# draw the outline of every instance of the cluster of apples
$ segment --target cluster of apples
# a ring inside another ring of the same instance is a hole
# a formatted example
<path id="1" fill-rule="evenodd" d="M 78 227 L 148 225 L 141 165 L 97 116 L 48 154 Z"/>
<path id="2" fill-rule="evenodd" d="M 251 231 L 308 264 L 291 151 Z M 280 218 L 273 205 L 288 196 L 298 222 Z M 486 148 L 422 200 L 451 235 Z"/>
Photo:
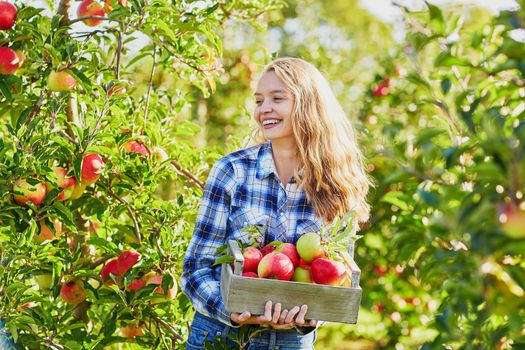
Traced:
<path id="1" fill-rule="evenodd" d="M 35 178 L 20 178 L 15 181 L 13 187 L 13 197 L 16 203 L 23 205 L 30 203 L 38 206 L 44 202 L 47 193 L 56 186 L 62 190 L 55 199 L 59 201 L 64 201 L 70 199 L 78 199 L 83 193 L 86 187 L 96 182 L 100 176 L 104 163 L 102 157 L 96 153 L 85 154 L 82 160 L 81 169 L 81 179 L 79 183 L 74 176 L 68 176 L 69 170 L 62 167 L 53 167 L 55 180 L 55 184 L 48 183 L 39 181 Z"/>
<path id="2" fill-rule="evenodd" d="M 122 280 L 128 271 L 140 261 L 140 255 L 138 252 L 131 250 L 126 250 L 121 252 L 118 257 L 107 262 L 100 271 L 102 281 L 107 287 L 116 284 L 120 288 L 124 288 L 128 291 L 132 291 L 136 292 L 148 285 L 157 285 L 153 292 L 158 295 L 149 301 L 153 304 L 169 301 L 175 298 L 178 290 L 176 282 L 173 287 L 165 292 L 162 286 L 163 275 L 152 272 L 149 273 L 140 278 L 134 280 L 126 286 L 122 286 Z"/>
<path id="3" fill-rule="evenodd" d="M 243 249 L 244 264 L 242 275 L 246 277 L 273 279 L 330 285 L 335 286 L 341 286 L 346 285 L 349 281 L 350 275 L 346 266 L 342 262 L 330 259 L 326 255 L 325 250 L 322 244 L 320 235 L 314 232 L 304 234 L 299 238 L 295 245 L 290 243 L 274 242 L 259 249 L 253 246 L 250 246 Z"/>
<path id="4" fill-rule="evenodd" d="M 21 51 L 16 51 L 6 46 L 2 46 L 0 49 L 0 75 L 14 74 L 23 62 L 25 57 Z M 9 30 L 15 25 L 18 9 L 12 4 L 6 1 L 0 1 L 0 30 L 5 31 Z"/>
<path id="5" fill-rule="evenodd" d="M 83 0 L 77 9 L 77 15 L 79 18 L 90 17 L 101 17 L 99 18 L 87 18 L 83 20 L 85 24 L 92 27 L 97 26 L 103 22 L 101 18 L 108 14 L 112 11 L 114 6 L 117 2 L 121 5 L 126 7 L 130 6 L 128 0 L 104 0 L 104 6 L 94 0 Z"/>

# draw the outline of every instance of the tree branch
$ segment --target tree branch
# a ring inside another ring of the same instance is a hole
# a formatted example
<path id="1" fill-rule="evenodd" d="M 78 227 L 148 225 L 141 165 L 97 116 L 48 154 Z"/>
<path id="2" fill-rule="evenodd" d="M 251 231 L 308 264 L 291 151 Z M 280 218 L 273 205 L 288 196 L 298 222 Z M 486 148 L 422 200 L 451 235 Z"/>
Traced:
<path id="1" fill-rule="evenodd" d="M 173 335 L 176 340 L 182 340 L 182 338 L 170 324 L 160 318 L 156 316 L 152 316 L 152 317 L 155 321 L 159 323 Z"/>
<path id="2" fill-rule="evenodd" d="M 146 125 L 148 115 L 150 98 L 152 92 L 153 78 L 155 72 L 156 64 L 156 45 L 154 45 L 153 50 L 153 60 L 150 77 L 148 85 L 148 90 L 146 98 L 146 103 L 144 115 L 142 128 L 142 132 L 144 132 Z"/>
<path id="3" fill-rule="evenodd" d="M 189 171 L 185 169 L 175 160 L 171 160 L 171 163 L 176 169 L 179 173 L 193 182 L 201 189 L 203 190 L 204 188 L 204 182 L 202 181 L 193 174 L 189 172 Z"/>
<path id="4" fill-rule="evenodd" d="M 134 233 L 140 245 L 141 243 L 140 227 L 137 219 L 132 209 L 131 210 L 131 205 L 123 198 L 119 196 L 113 192 L 108 188 L 105 188 L 110 196 L 112 197 L 118 201 L 123 204 L 126 204 L 126 209 L 128 212 L 131 218 L 134 223 Z"/>

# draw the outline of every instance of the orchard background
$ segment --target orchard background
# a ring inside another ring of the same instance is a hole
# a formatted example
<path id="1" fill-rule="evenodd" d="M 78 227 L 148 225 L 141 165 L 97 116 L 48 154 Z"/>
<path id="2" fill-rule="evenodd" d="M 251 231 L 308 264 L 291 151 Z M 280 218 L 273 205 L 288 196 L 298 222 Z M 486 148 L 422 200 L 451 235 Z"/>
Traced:
<path id="1" fill-rule="evenodd" d="M 403 9 L 402 21 L 394 24 L 379 21 L 354 0 L 250 0 L 228 1 L 108 0 L 101 23 L 91 28 L 81 23 L 76 11 L 79 1 L 13 1 L 19 11 L 13 28 L 0 31 L 0 45 L 25 55 L 15 74 L 0 74 L 0 319 L 20 349 L 98 349 L 183 348 L 193 310 L 186 297 L 176 290 L 185 248 L 190 238 L 204 181 L 213 162 L 224 154 L 247 145 L 250 136 L 253 83 L 272 55 L 304 57 L 326 73 L 347 113 L 356 124 L 375 187 L 369 196 L 374 211 L 357 244 L 356 260 L 362 271 L 363 300 L 357 325 L 330 324 L 320 328 L 317 349 L 525 349 L 525 181 L 525 0 L 519 0 L 516 9 L 495 14 L 475 7 L 438 7 L 428 3 Z M 141 254 L 139 262 L 103 283 L 100 270 L 126 250 Z M 47 184 L 44 202 L 20 204 L 20 178 L 31 185 Z M 69 72 L 77 86 L 60 93 L 48 77 L 56 71 Z M 66 200 L 59 200 L 62 192 L 54 168 L 63 167 L 76 184 L 66 190 Z M 103 163 L 99 178 L 96 169 L 102 162 L 94 162 L 90 173 L 86 155 L 99 154 Z M 78 301 L 67 297 L 63 286 L 79 288 Z"/>

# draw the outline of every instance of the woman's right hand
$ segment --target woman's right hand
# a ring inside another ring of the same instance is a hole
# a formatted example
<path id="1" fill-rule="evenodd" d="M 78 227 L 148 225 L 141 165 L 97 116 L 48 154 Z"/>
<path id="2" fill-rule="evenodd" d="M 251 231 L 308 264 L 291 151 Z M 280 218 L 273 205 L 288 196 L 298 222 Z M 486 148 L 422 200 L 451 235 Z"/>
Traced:
<path id="1" fill-rule="evenodd" d="M 238 313 L 231 313 L 230 317 L 233 322 L 241 325 L 252 324 L 269 325 L 277 329 L 282 329 L 291 328 L 295 326 L 301 326 L 305 325 L 304 317 L 307 311 L 306 304 L 301 307 L 296 306 L 289 311 L 281 309 L 281 303 L 276 303 L 272 313 L 272 301 L 267 301 L 265 305 L 265 311 L 263 315 L 252 316 L 251 313 L 246 311 L 240 314 Z M 309 324 L 315 325 L 315 320 Z"/>

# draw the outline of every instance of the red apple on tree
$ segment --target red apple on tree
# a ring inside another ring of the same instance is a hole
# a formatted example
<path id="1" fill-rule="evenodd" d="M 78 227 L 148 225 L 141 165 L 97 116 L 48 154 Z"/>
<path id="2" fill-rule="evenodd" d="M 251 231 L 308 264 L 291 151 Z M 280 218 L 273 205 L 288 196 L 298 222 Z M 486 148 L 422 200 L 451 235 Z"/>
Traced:
<path id="1" fill-rule="evenodd" d="M 116 3 L 117 5 L 117 0 L 105 0 L 104 11 L 106 13 L 110 13 L 113 9 L 113 7 Z M 118 4 L 123 5 L 121 6 L 128 7 L 129 5 L 129 4 L 128 0 L 118 0 Z"/>
<path id="2" fill-rule="evenodd" d="M 344 281 L 346 277 L 347 273 L 347 268 L 342 262 L 330 260 L 326 258 L 318 258 L 313 261 L 311 265 L 311 270 L 312 278 L 315 283 L 336 286 L 340 286 Z"/>
<path id="3" fill-rule="evenodd" d="M 120 332 L 122 336 L 130 340 L 134 340 L 137 336 L 144 336 L 144 332 L 143 331 L 144 325 L 137 325 L 137 323 L 136 322 L 132 322 L 121 328 Z"/>
<path id="4" fill-rule="evenodd" d="M 56 198 L 59 201 L 63 201 L 70 198 L 73 192 L 74 188 L 76 184 L 76 179 L 73 177 L 68 177 L 67 175 L 68 169 L 61 167 L 55 167 L 53 168 L 56 181 L 55 181 L 59 188 L 63 189 Z M 48 192 L 52 190 L 52 185 L 47 183 L 47 190 Z"/>
<path id="5" fill-rule="evenodd" d="M 128 270 L 134 266 L 139 260 L 141 255 L 137 252 L 132 250 L 125 250 L 127 251 L 122 251 L 118 258 L 117 259 L 117 268 L 119 276 L 124 276 Z"/>
<path id="6" fill-rule="evenodd" d="M 325 256 L 324 249 L 321 243 L 321 239 L 320 235 L 314 232 L 310 232 L 301 236 L 298 240 L 296 244 L 297 251 L 301 259 L 307 263 L 311 263 L 315 259 L 320 258 Z"/>
<path id="7" fill-rule="evenodd" d="M 25 204 L 31 202 L 38 206 L 44 201 L 46 193 L 46 187 L 45 183 L 37 183 L 36 185 L 32 185 L 24 179 L 16 180 L 13 188 L 14 196 L 14 200 L 19 204 Z"/>
<path id="8" fill-rule="evenodd" d="M 81 181 L 85 186 L 90 185 L 96 182 L 100 176 L 102 169 L 104 165 L 104 162 L 100 155 L 95 153 L 85 155 L 82 161 L 81 170 Z"/>
<path id="9" fill-rule="evenodd" d="M 149 151 L 143 143 L 137 141 L 131 140 L 129 140 L 123 144 L 122 147 L 126 153 L 137 153 L 145 156 L 149 156 L 150 152 Z"/>
<path id="10" fill-rule="evenodd" d="M 60 236 L 60 235 L 62 231 L 62 223 L 56 219 L 52 220 L 54 231 L 47 225 L 44 219 L 43 219 L 39 221 L 40 225 L 40 232 L 38 235 L 34 236 L 34 238 L 37 243 L 41 243 L 47 240 L 52 240 Z"/>
<path id="11" fill-rule="evenodd" d="M 12 4 L 8 2 L 4 1 L 0 1 L 0 30 L 7 30 L 11 29 L 15 22 L 17 14 L 17 8 Z"/>
<path id="12" fill-rule="evenodd" d="M 289 257 L 281 253 L 271 252 L 262 258 L 259 264 L 258 269 L 258 274 L 260 278 L 265 278 L 283 280 L 289 281 L 293 276 L 294 270 L 293 264 Z"/>
<path id="13" fill-rule="evenodd" d="M 261 252 L 256 248 L 251 246 L 249 246 L 243 250 L 244 263 L 243 268 L 243 272 L 255 272 L 257 271 L 257 267 L 259 263 L 263 256 Z"/>
<path id="14" fill-rule="evenodd" d="M 78 304 L 85 300 L 86 296 L 86 292 L 84 288 L 82 283 L 78 280 L 72 280 L 62 285 L 60 293 L 60 297 L 68 304 Z"/>
<path id="15" fill-rule="evenodd" d="M 80 182 L 76 182 L 73 188 L 71 195 L 69 199 L 74 200 L 80 198 L 84 192 L 86 188 L 86 184 L 84 184 Z"/>
<path id="16" fill-rule="evenodd" d="M 151 304 L 155 304 L 172 300 L 175 298 L 178 290 L 177 284 L 174 282 L 173 286 L 165 293 L 162 287 L 162 283 L 163 277 L 162 275 L 153 274 L 149 274 L 144 277 L 147 285 L 159 285 L 154 291 L 155 294 L 160 294 L 163 296 L 158 296 L 150 300 Z"/>
<path id="17" fill-rule="evenodd" d="M 101 17 L 105 17 L 105 13 L 103 8 L 100 4 L 93 0 L 83 0 L 80 4 L 77 10 L 77 15 L 79 18 L 86 17 L 94 17 L 92 16 Z M 99 25 L 102 21 L 101 19 L 91 19 L 86 19 L 82 21 L 89 26 L 95 26 Z"/>
<path id="18" fill-rule="evenodd" d="M 114 280 L 111 278 L 110 274 L 111 274 L 118 277 L 119 275 L 117 264 L 117 259 L 112 259 L 114 260 L 111 260 L 105 264 L 101 271 L 101 278 L 103 283 L 109 286 L 115 284 Z"/>
<path id="19" fill-rule="evenodd" d="M 0 47 L 0 75 L 14 74 L 17 70 L 20 64 L 20 59 L 16 52 L 10 48 L 6 47 Z"/>
<path id="20" fill-rule="evenodd" d="M 47 85 L 50 90 L 56 92 L 64 92 L 68 91 L 72 89 L 76 86 L 76 79 L 67 72 L 65 71 L 58 71 L 56 72 L 51 72 L 47 79 Z"/>

